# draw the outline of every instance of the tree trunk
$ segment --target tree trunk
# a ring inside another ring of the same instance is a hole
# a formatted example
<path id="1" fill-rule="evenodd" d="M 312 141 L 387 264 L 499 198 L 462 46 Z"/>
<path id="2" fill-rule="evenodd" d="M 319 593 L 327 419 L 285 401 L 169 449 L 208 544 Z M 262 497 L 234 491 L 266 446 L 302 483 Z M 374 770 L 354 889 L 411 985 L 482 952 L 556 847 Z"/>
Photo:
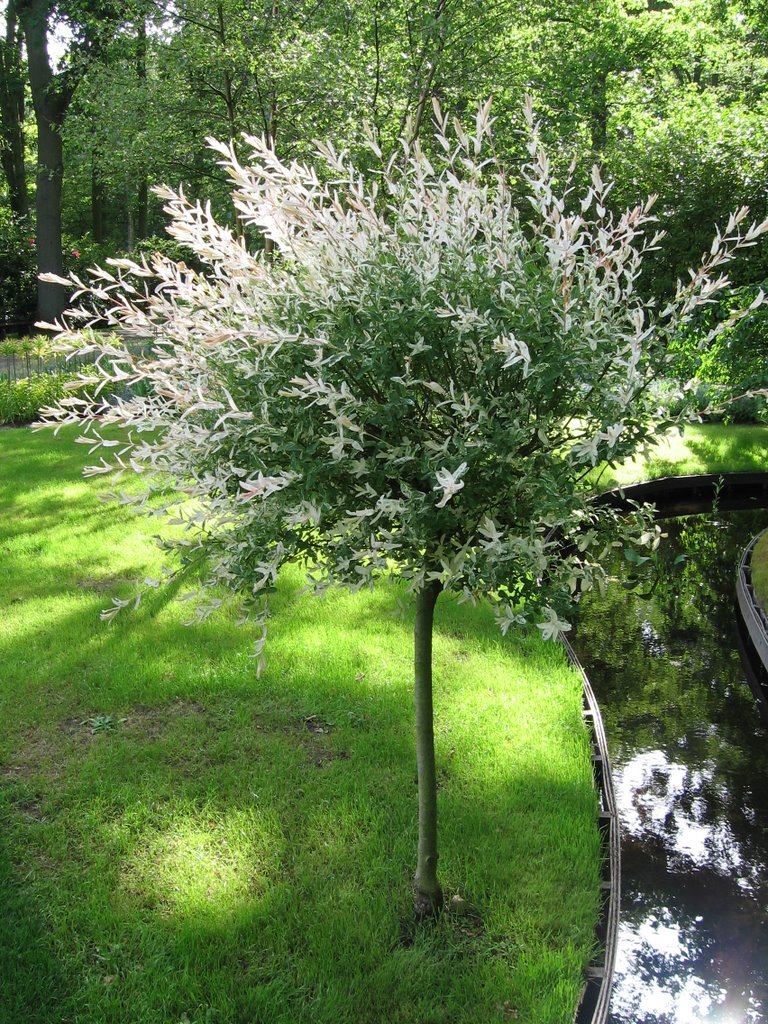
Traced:
<path id="1" fill-rule="evenodd" d="M 266 136 L 267 142 L 271 149 L 276 153 L 277 135 L 277 94 L 274 82 L 271 89 L 267 131 Z M 266 262 L 271 263 L 274 257 L 274 243 L 273 239 L 266 237 L 264 241 L 264 251 Z M 278 0 L 273 0 L 271 11 L 271 16 L 274 21 L 279 17 L 279 9 Z"/>
<path id="2" fill-rule="evenodd" d="M 135 230 L 131 188 L 129 180 L 126 179 L 124 190 L 126 209 L 126 228 L 125 243 L 127 252 L 132 253 L 135 243 Z"/>
<path id="3" fill-rule="evenodd" d="M 140 241 L 148 237 L 148 203 L 149 193 L 147 176 L 143 171 L 141 178 L 138 184 L 137 195 L 136 238 Z"/>
<path id="4" fill-rule="evenodd" d="M 447 37 L 447 17 L 446 12 L 447 0 L 438 0 L 431 29 L 424 40 L 405 105 L 397 137 L 402 137 L 405 133 L 408 122 L 412 95 L 418 90 L 418 97 L 408 133 L 408 143 L 413 144 L 418 138 L 427 103 L 430 97 L 436 72 L 445 48 Z M 435 31 L 437 36 L 434 52 L 430 60 L 428 58 L 432 35 Z M 420 88 L 419 81 L 426 62 L 426 74 Z"/>
<path id="5" fill-rule="evenodd" d="M 25 163 L 23 124 L 24 118 L 24 77 L 22 69 L 21 37 L 18 28 L 15 3 L 11 0 L 6 8 L 6 37 L 0 44 L 0 159 L 9 188 L 9 202 L 12 212 L 19 217 L 27 217 L 29 208 Z"/>
<path id="6" fill-rule="evenodd" d="M 92 166 L 91 187 L 91 214 L 92 236 L 95 243 L 100 244 L 105 241 L 105 190 L 96 168 L 95 159 Z"/>
<path id="7" fill-rule="evenodd" d="M 596 157 L 601 157 L 606 147 L 607 141 L 607 131 L 609 114 L 607 94 L 607 73 L 599 69 L 595 74 L 595 78 L 591 87 L 592 94 L 591 127 L 591 142 L 592 150 Z"/>
<path id="8" fill-rule="evenodd" d="M 20 11 L 25 34 L 30 83 L 37 124 L 38 156 L 36 211 L 37 260 L 39 273 L 63 274 L 61 209 L 63 174 L 63 153 L 61 128 L 71 95 L 70 90 L 57 81 L 51 70 L 47 49 L 47 22 L 49 11 L 49 0 L 29 0 Z M 38 281 L 38 317 L 51 323 L 60 316 L 67 303 L 67 293 L 63 286 Z"/>
<path id="9" fill-rule="evenodd" d="M 414 909 L 418 919 L 437 917 L 443 905 L 443 895 L 437 876 L 437 796 L 434 739 L 432 685 L 432 639 L 434 610 L 441 588 L 437 582 L 433 582 L 417 593 L 414 638 L 416 745 L 418 779 L 419 823 L 418 857 L 414 885 Z"/>
<path id="10" fill-rule="evenodd" d="M 145 239 L 148 234 L 148 202 L 149 192 L 146 168 L 142 166 L 139 172 L 137 191 L 136 237 L 140 240 Z M 147 35 L 146 20 L 142 18 L 138 23 L 137 32 L 136 67 L 137 77 L 142 86 L 142 97 L 146 104 L 147 62 Z M 141 128 L 146 127 L 145 122 Z M 141 109 L 146 110 L 146 105 Z"/>

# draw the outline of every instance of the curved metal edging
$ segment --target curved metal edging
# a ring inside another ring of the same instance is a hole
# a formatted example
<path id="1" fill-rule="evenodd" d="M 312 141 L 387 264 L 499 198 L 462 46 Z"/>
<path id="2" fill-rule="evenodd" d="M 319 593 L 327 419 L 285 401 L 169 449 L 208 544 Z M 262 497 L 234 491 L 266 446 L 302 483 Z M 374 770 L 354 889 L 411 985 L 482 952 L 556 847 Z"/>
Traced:
<path id="1" fill-rule="evenodd" d="M 611 489 L 594 497 L 595 502 L 620 509 L 630 508 L 634 503 L 650 503 L 656 505 L 657 515 L 662 518 L 707 512 L 716 507 L 723 511 L 732 511 L 768 507 L 768 472 L 753 471 L 747 472 L 662 477 Z"/>
<path id="2" fill-rule="evenodd" d="M 741 623 L 737 622 L 737 630 L 741 655 L 747 669 L 747 677 L 764 716 L 768 711 L 768 618 L 757 600 L 751 581 L 751 561 L 754 548 L 757 542 L 764 534 L 768 533 L 768 529 L 754 536 L 743 553 L 738 567 L 736 580 L 737 613 L 741 618 Z M 751 664 L 755 656 L 759 661 L 762 671 Z M 743 623 L 743 629 L 739 628 Z"/>
<path id="3" fill-rule="evenodd" d="M 620 898 L 620 829 L 605 732 L 598 704 L 588 678 L 570 642 L 563 635 L 562 642 L 569 660 L 581 675 L 584 707 L 583 714 L 591 733 L 593 770 L 600 806 L 598 821 L 603 849 L 600 916 L 597 927 L 599 951 L 588 967 L 580 1000 L 574 1016 L 574 1024 L 605 1024 L 609 1012 L 618 938 Z"/>

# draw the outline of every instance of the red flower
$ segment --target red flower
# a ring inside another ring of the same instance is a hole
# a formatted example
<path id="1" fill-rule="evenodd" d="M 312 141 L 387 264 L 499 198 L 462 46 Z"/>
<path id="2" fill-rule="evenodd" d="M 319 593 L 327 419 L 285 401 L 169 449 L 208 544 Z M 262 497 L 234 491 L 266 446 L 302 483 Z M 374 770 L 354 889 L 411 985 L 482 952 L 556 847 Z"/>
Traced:
<path id="1" fill-rule="evenodd" d="M 72 256 L 77 259 L 81 258 L 80 257 L 80 254 L 78 250 L 73 248 L 72 252 Z"/>
<path id="2" fill-rule="evenodd" d="M 32 236 L 27 237 L 27 241 L 30 246 L 34 246 L 36 243 L 36 238 Z"/>

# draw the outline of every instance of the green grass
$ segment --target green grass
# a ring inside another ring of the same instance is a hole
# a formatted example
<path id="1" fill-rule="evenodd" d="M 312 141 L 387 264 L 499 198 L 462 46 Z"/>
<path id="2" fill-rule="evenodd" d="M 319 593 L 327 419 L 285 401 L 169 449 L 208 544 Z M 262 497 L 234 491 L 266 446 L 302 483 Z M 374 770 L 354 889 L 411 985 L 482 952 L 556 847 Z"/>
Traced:
<path id="1" fill-rule="evenodd" d="M 688 475 L 748 471 L 768 471 L 768 426 L 705 424 L 686 425 L 682 437 L 678 431 L 671 431 L 662 442 L 650 451 L 646 457 L 628 461 L 615 468 L 607 468 L 600 479 L 600 488 L 604 489 L 617 484 L 624 485 L 667 475 Z"/>
<path id="2" fill-rule="evenodd" d="M 764 533 L 756 543 L 752 553 L 751 564 L 751 579 L 756 597 L 764 610 L 768 610 L 768 533 Z"/>
<path id="3" fill-rule="evenodd" d="M 599 851 L 588 745 L 580 713 L 580 684 L 557 647 L 529 637 L 503 641 L 486 609 L 471 613 L 443 597 L 437 607 L 436 718 L 442 882 L 448 899 L 459 893 L 473 908 L 469 916 L 445 915 L 436 926 L 413 927 L 409 899 L 417 836 L 411 681 L 411 620 L 394 617 L 398 593 L 386 585 L 366 595 L 301 596 L 297 572 L 282 574 L 267 649 L 269 668 L 257 681 L 250 656 L 252 636 L 227 613 L 185 629 L 185 607 L 160 590 L 110 625 L 99 621 L 98 610 L 131 593 L 134 579 L 157 572 L 159 554 L 149 538 L 157 524 L 96 500 L 99 481 L 79 479 L 83 447 L 25 430 L 0 430 L 0 881 L 0 1020 L 15 1024 L 316 1024 L 570 1022 L 593 940 L 598 898 Z"/>

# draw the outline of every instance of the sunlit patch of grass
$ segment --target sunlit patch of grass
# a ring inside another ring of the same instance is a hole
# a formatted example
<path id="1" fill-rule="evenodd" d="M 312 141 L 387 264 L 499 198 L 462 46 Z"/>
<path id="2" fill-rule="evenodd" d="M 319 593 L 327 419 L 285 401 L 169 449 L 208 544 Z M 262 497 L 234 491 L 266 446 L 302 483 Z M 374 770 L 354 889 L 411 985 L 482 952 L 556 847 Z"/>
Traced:
<path id="1" fill-rule="evenodd" d="M 436 722 L 442 881 L 448 898 L 460 893 L 471 912 L 415 928 L 410 909 L 410 887 L 417 838 L 412 696 L 412 613 L 398 617 L 399 588 L 384 586 L 360 595 L 332 591 L 323 601 L 299 594 L 302 578 L 295 566 L 282 573 L 270 628 L 267 672 L 256 680 L 248 630 L 237 626 L 234 610 L 186 629 L 187 610 L 164 591 L 151 591 L 137 611 L 104 624 L 97 613 L 115 596 L 128 597 L 137 578 L 157 574 L 162 558 L 150 539 L 158 524 L 96 500 L 100 481 L 76 482 L 84 450 L 26 430 L 0 432 L 4 474 L 0 487 L 0 544 L 5 572 L 0 576 L 0 883 L 6 896 L 0 923 L 0 1020 L 25 1022 L 279 1024 L 458 1024 L 514 1020 L 547 1024 L 570 1021 L 593 940 L 598 900 L 599 847 L 588 746 L 580 712 L 580 684 L 558 648 L 531 636 L 502 639 L 487 608 L 472 611 L 443 596 L 438 604 L 435 650 Z"/>
<path id="2" fill-rule="evenodd" d="M 643 457 L 630 460 L 614 468 L 607 468 L 600 477 L 601 489 L 619 485 L 625 485 L 663 476 L 709 474 L 733 472 L 768 471 L 768 425 L 688 424 L 681 435 L 680 430 L 672 430 Z"/>
<path id="3" fill-rule="evenodd" d="M 198 916 L 214 919 L 221 911 L 229 912 L 232 906 L 255 900 L 266 891 L 278 868 L 283 842 L 282 830 L 272 814 L 262 815 L 255 809 L 237 809 L 223 815 L 204 807 L 185 816 L 177 814 L 171 827 L 163 830 L 148 829 L 143 832 L 141 844 L 134 849 L 124 866 L 122 884 L 124 894 L 152 909 L 190 918 Z"/>

